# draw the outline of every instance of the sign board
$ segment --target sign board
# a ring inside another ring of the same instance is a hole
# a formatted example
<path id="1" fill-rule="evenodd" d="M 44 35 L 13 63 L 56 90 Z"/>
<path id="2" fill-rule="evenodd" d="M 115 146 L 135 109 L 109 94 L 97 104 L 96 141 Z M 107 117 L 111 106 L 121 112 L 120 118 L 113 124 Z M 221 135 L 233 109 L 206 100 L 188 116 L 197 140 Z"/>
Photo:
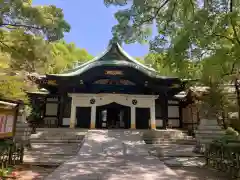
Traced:
<path id="1" fill-rule="evenodd" d="M 8 138 L 13 137 L 14 133 L 15 123 L 16 119 L 15 121 L 15 111 L 14 109 L 10 110 L 6 110 L 0 109 L 0 139 Z"/>
<path id="2" fill-rule="evenodd" d="M 123 72 L 119 70 L 106 70 L 105 73 L 105 75 L 113 75 L 114 76 L 119 75 L 123 75 Z"/>

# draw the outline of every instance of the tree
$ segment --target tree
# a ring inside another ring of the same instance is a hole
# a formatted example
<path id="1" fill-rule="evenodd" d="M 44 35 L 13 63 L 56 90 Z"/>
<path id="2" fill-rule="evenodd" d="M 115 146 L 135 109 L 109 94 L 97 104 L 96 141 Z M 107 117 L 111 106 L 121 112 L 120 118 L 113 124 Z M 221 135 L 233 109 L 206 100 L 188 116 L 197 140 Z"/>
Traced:
<path id="1" fill-rule="evenodd" d="M 27 72 L 35 72 L 40 74 L 51 73 L 59 73 L 63 71 L 73 67 L 76 63 L 88 61 L 93 57 L 84 49 L 77 48 L 74 43 L 69 44 L 62 40 L 50 43 L 48 43 L 40 38 L 32 36 L 24 36 L 29 38 L 29 40 L 23 42 L 27 44 L 22 44 L 19 41 L 19 50 L 23 49 L 22 51 L 26 53 L 26 59 L 19 59 L 15 61 L 9 57 L 8 53 L 0 53 L 0 67 L 2 71 L 0 81 L 1 85 L 0 90 L 0 97 L 8 98 L 13 99 L 20 99 L 26 101 L 27 99 L 25 92 L 28 91 L 37 91 L 37 87 L 33 84 L 27 80 Z M 30 46 L 35 43 L 42 43 L 42 46 Z M 29 48 L 28 52 L 24 50 L 25 48 Z M 33 41 L 29 46 L 27 42 L 30 42 Z M 18 38 L 19 34 L 17 31 L 16 35 Z M 38 59 L 41 61 L 31 60 L 33 59 Z M 37 48 L 42 47 L 42 50 Z M 12 35 L 14 34 L 12 31 Z M 43 51 L 47 49 L 47 51 Z"/>
<path id="2" fill-rule="evenodd" d="M 231 0 L 214 0 L 210 1 L 202 0 L 184 0 L 180 1 L 170 0 L 154 0 L 140 1 L 136 0 L 132 1 L 127 0 L 123 1 L 105 0 L 105 5 L 126 6 L 126 9 L 118 11 L 115 16 L 118 21 L 117 25 L 113 27 L 113 34 L 117 34 L 121 40 L 127 43 L 131 43 L 136 41 L 141 42 L 146 41 L 150 43 L 151 51 L 165 54 L 165 61 L 168 67 L 174 67 L 178 74 L 186 75 L 187 66 L 193 67 L 192 70 L 200 68 L 202 72 L 196 74 L 201 76 L 201 83 L 206 85 L 227 83 L 234 82 L 236 91 L 239 113 L 240 114 L 239 72 L 240 66 L 239 56 L 240 36 L 240 17 L 239 2 Z M 158 32 L 155 38 L 151 41 L 151 29 L 156 24 Z"/>
<path id="3" fill-rule="evenodd" d="M 48 67 L 47 72 L 52 73 L 59 73 L 65 70 L 71 69 L 76 64 L 85 62 L 93 58 L 93 56 L 91 55 L 84 49 L 77 48 L 74 43 L 67 44 L 65 41 L 61 40 L 50 44 L 52 45 L 51 46 L 51 59 L 48 63 Z"/>
<path id="4" fill-rule="evenodd" d="M 32 6 L 31 1 L 23 0 L 11 0 L 7 1 L 0 1 L 0 49 L 3 53 L 7 52 L 11 56 L 9 64 L 14 70 L 18 70 L 23 69 L 27 71 L 32 72 L 36 71 L 37 66 L 45 63 L 47 58 L 50 53 L 48 43 L 63 38 L 64 33 L 70 31 L 70 25 L 64 20 L 64 16 L 62 10 L 52 5 L 48 6 Z"/>
<path id="5" fill-rule="evenodd" d="M 17 29 L 21 28 L 27 33 L 33 34 L 35 35 L 39 35 L 51 41 L 57 40 L 63 38 L 65 32 L 70 32 L 70 25 L 64 20 L 64 16 L 62 10 L 53 5 L 47 6 L 32 6 L 32 0 L 11 0 L 5 1 L 1 0 L 0 3 L 1 8 L 0 11 L 0 23 L 1 31 L 8 30 Z"/>

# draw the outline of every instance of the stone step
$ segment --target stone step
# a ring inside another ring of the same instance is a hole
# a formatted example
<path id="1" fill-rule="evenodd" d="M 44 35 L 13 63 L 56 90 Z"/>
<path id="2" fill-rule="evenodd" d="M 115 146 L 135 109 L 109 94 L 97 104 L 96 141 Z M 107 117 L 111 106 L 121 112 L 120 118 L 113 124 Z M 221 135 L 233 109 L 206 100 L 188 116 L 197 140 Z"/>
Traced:
<path id="1" fill-rule="evenodd" d="M 170 167 L 174 167 L 178 166 L 182 167 L 186 166 L 191 167 L 201 167 L 205 165 L 205 159 L 202 157 L 166 157 L 159 159 L 162 160 L 166 165 Z"/>
<path id="2" fill-rule="evenodd" d="M 35 139 L 31 139 L 30 142 L 33 143 L 41 143 L 46 144 L 53 143 L 57 144 L 62 143 L 80 143 L 83 141 L 81 140 L 49 140 Z"/>
<path id="3" fill-rule="evenodd" d="M 149 139 L 145 140 L 145 143 L 148 144 L 184 144 L 189 145 L 187 144 L 191 145 L 195 145 L 197 141 L 194 139 L 175 139 L 171 140 L 167 139 Z"/>
<path id="4" fill-rule="evenodd" d="M 168 138 L 158 137 L 144 138 L 142 139 L 155 139 L 168 140 L 190 140 L 195 139 L 191 136 L 187 136 L 184 138 Z"/>
<path id="5" fill-rule="evenodd" d="M 198 134 L 196 137 L 197 141 L 199 139 L 217 139 L 223 137 L 223 135 L 215 134 Z"/>
<path id="6" fill-rule="evenodd" d="M 79 152 L 77 151 L 73 151 L 65 153 L 61 153 L 61 152 L 59 153 L 45 152 L 44 153 L 31 151 L 26 151 L 25 150 L 24 155 L 35 157 L 42 156 L 43 154 L 47 156 L 73 156 L 77 154 Z"/>
<path id="7" fill-rule="evenodd" d="M 48 136 L 33 138 L 31 135 L 30 139 L 33 140 L 82 140 L 83 138 L 83 136 L 69 136 L 65 135 L 67 136 Z"/>
<path id="8" fill-rule="evenodd" d="M 23 164 L 40 165 L 59 165 L 72 158 L 76 156 L 71 156 L 55 155 L 48 155 L 42 154 L 41 156 L 37 155 L 36 156 L 32 155 L 24 155 L 23 162 Z"/>
<path id="9" fill-rule="evenodd" d="M 197 130 L 196 129 L 195 134 L 217 134 L 224 135 L 225 133 L 226 132 L 222 131 L 217 130 L 219 131 L 205 130 Z"/>
<path id="10" fill-rule="evenodd" d="M 155 152 L 158 157 L 198 157 L 202 156 L 201 154 L 197 154 L 193 152 L 195 146 L 191 145 L 166 145 L 156 146 L 156 145 L 149 149 L 154 151 L 151 152 Z"/>
<path id="11" fill-rule="evenodd" d="M 198 128 L 196 129 L 201 130 L 210 130 L 219 131 L 220 130 L 221 131 L 222 130 L 221 127 L 217 126 L 198 126 Z"/>
<path id="12" fill-rule="evenodd" d="M 73 133 L 73 132 L 77 133 L 75 132 L 80 133 L 84 133 L 88 132 L 89 129 L 73 128 L 75 129 L 69 128 L 38 128 L 37 127 L 36 132 L 45 132 L 49 133 L 54 132 L 68 132 Z"/>
<path id="13" fill-rule="evenodd" d="M 59 144 L 43 144 L 38 143 L 34 144 L 31 144 L 31 148 L 27 149 L 25 149 L 25 154 L 58 154 L 76 154 L 80 148 L 80 144 Z"/>

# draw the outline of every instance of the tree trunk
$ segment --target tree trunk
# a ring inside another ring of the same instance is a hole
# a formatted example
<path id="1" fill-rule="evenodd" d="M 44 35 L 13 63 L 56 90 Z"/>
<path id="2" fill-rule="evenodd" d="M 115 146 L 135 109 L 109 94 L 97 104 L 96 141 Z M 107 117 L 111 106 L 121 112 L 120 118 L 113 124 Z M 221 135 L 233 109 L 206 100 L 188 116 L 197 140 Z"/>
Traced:
<path id="1" fill-rule="evenodd" d="M 235 85 L 236 96 L 237 100 L 238 108 L 238 119 L 240 119 L 239 116 L 240 118 L 240 82 L 239 84 L 240 79 L 239 81 L 237 77 L 235 80 L 234 86 Z"/>
<path id="2" fill-rule="evenodd" d="M 230 0 L 229 8 L 230 12 L 233 12 L 233 0 Z"/>

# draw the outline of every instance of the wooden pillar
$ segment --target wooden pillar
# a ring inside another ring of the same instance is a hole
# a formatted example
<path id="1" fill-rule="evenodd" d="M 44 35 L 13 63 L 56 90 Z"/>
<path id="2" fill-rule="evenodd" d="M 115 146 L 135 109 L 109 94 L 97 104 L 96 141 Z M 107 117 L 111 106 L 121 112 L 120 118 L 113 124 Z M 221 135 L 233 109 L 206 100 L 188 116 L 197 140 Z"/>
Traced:
<path id="1" fill-rule="evenodd" d="M 70 122 L 70 128 L 75 128 L 76 120 L 76 107 L 74 103 L 73 104 L 74 100 L 72 99 L 71 113 Z"/>
<path id="2" fill-rule="evenodd" d="M 63 122 L 64 109 L 65 107 L 64 101 L 66 98 L 65 99 L 63 93 L 61 96 L 60 94 L 59 101 L 58 116 L 58 126 L 62 126 Z"/>
<path id="3" fill-rule="evenodd" d="M 96 105 L 92 105 L 91 108 L 91 120 L 90 127 L 91 129 L 95 129 L 96 125 Z"/>
<path id="4" fill-rule="evenodd" d="M 163 111 L 161 112 L 163 112 L 162 117 L 163 115 L 163 128 L 166 129 L 167 128 L 168 120 L 168 99 L 166 95 L 164 96 L 163 97 L 163 109 L 162 107 Z"/>
<path id="5" fill-rule="evenodd" d="M 131 106 L 131 129 L 136 129 L 136 108 L 133 106 Z"/>
<path id="6" fill-rule="evenodd" d="M 179 100 L 179 120 L 180 126 L 179 124 L 180 128 L 183 128 L 183 118 L 182 115 L 183 117 L 182 113 L 183 107 L 182 109 L 182 104 Z"/>
<path id="7" fill-rule="evenodd" d="M 151 129 L 156 129 L 156 122 L 155 107 L 155 100 L 154 98 L 152 106 L 150 108 L 150 115 Z"/>

